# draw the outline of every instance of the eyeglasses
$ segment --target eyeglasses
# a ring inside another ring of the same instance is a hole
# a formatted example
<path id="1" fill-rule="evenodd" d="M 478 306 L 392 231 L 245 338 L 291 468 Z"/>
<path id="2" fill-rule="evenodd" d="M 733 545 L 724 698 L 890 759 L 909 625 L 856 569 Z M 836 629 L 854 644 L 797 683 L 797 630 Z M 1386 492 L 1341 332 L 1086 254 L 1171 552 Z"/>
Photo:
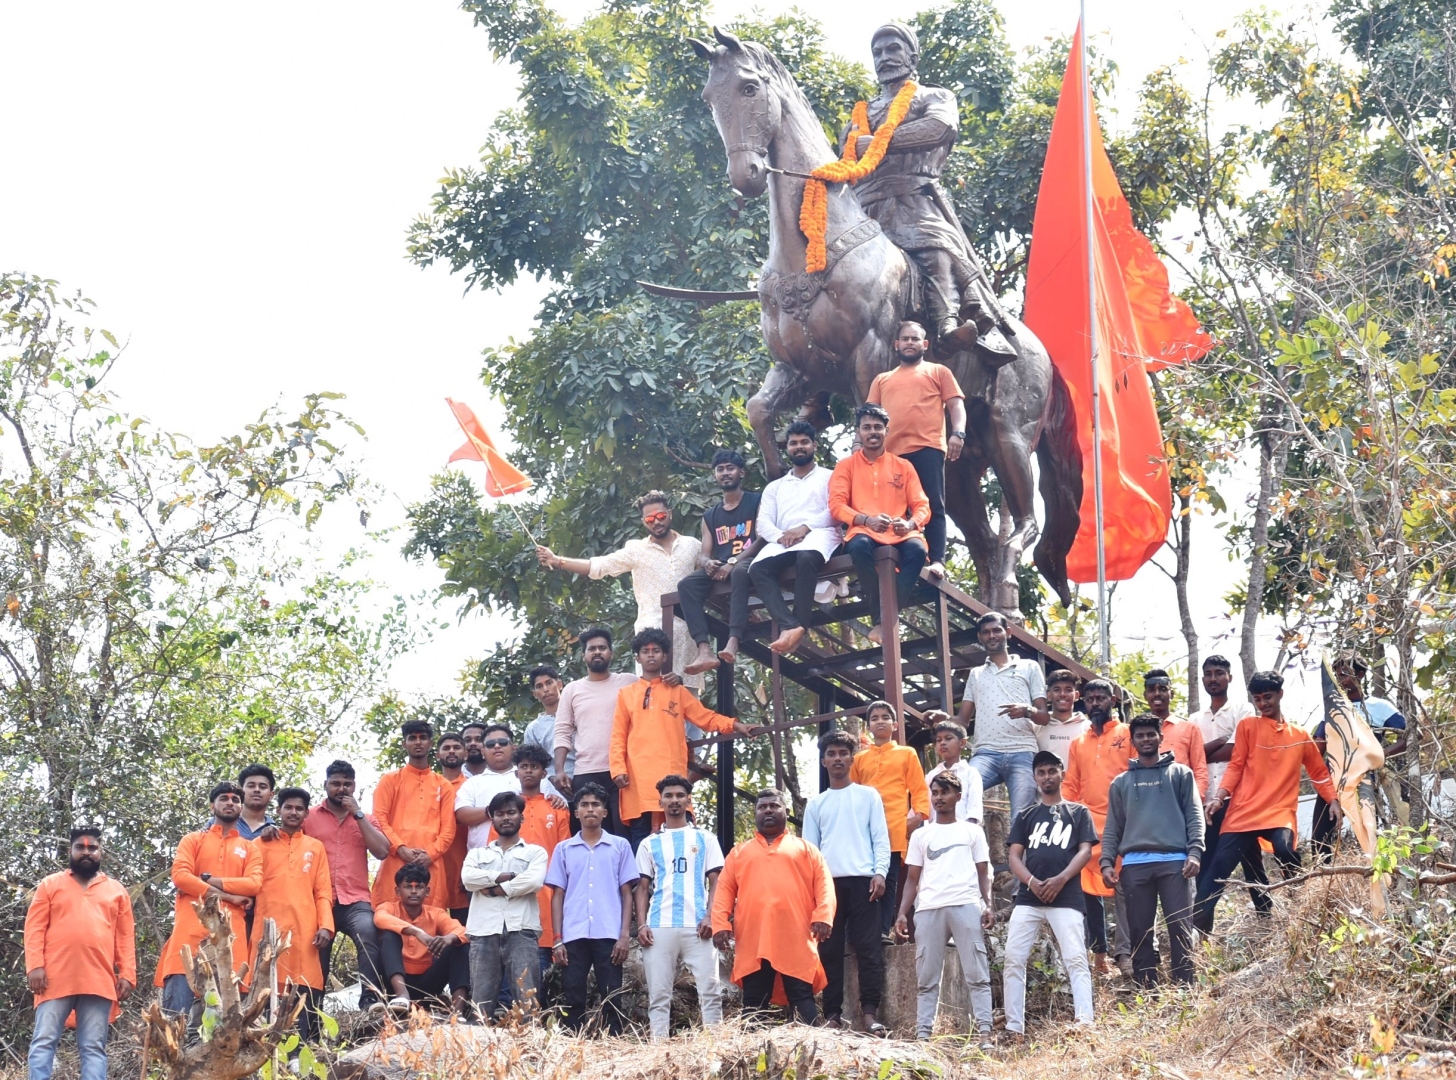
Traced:
<path id="1" fill-rule="evenodd" d="M 484 742 L 484 748 L 497 748 L 506 747 L 511 745 L 511 740 L 507 739 L 493 739 Z"/>
<path id="2" fill-rule="evenodd" d="M 651 525 L 660 523 L 669 519 L 670 515 L 668 512 L 655 512 L 655 513 L 644 515 L 643 519 L 644 523 Z"/>

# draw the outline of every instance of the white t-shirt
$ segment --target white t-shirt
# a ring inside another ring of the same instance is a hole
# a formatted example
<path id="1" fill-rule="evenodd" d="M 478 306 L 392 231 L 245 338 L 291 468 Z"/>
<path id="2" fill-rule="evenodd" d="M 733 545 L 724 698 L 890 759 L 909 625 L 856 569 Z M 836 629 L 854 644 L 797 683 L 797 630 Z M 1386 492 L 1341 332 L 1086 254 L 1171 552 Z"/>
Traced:
<path id="1" fill-rule="evenodd" d="M 962 795 L 956 806 L 956 815 L 958 820 L 971 820 L 979 823 L 984 820 L 983 799 L 983 783 L 979 771 L 962 759 L 955 763 L 952 770 L 961 781 L 962 787 Z M 947 769 L 943 763 L 935 766 L 926 776 L 927 787 L 938 775 Z"/>
<path id="2" fill-rule="evenodd" d="M 462 783 L 456 792 L 455 808 L 470 807 L 488 810 L 490 803 L 495 796 L 502 792 L 521 792 L 520 783 L 513 768 L 504 772 L 497 773 L 488 768 L 483 772 L 471 777 Z M 484 848 L 490 841 L 492 825 L 488 813 L 484 821 L 469 827 L 467 838 L 467 849 Z M 560 797 L 560 793 L 549 780 L 542 779 L 541 791 L 544 795 Z"/>
<path id="3" fill-rule="evenodd" d="M 1038 725 L 1036 733 L 1039 750 L 1054 752 L 1061 760 L 1065 769 L 1069 756 L 1069 744 L 1090 727 L 1090 721 L 1084 714 L 1074 713 L 1072 718 L 1066 721 L 1059 721 L 1054 718 L 1046 725 Z"/>
<path id="4" fill-rule="evenodd" d="M 1038 748 L 1034 722 L 1029 717 L 1015 718 L 1001 714 L 1001 706 L 1010 704 L 1031 706 L 1037 698 L 1045 698 L 1045 684 L 1041 666 L 1035 661 L 1011 656 L 1005 667 L 999 668 L 989 659 L 980 667 L 972 671 L 964 694 L 975 702 L 973 749 L 1003 752 L 1035 752 Z"/>
<path id="5" fill-rule="evenodd" d="M 1249 701 L 1235 701 L 1230 698 L 1218 712 L 1205 708 L 1190 719 L 1198 725 L 1205 743 L 1218 738 L 1225 738 L 1232 744 L 1239 721 L 1255 716 L 1255 711 Z M 1208 799 L 1214 796 L 1229 763 L 1209 761 L 1207 765 L 1208 773 Z"/>
<path id="6" fill-rule="evenodd" d="M 979 825 L 968 821 L 958 821 L 952 824 L 941 824 L 931 821 L 910 835 L 905 865 L 922 867 L 915 905 L 917 911 L 972 904 L 979 907 L 981 903 L 977 863 L 989 863 L 989 851 L 984 831 Z"/>

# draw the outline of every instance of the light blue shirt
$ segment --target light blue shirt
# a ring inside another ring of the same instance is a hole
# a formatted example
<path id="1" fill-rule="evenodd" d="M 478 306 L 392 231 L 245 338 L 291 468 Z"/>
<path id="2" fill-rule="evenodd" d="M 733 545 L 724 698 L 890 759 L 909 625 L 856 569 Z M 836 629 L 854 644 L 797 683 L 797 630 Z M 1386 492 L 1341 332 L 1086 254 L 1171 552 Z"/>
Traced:
<path id="1" fill-rule="evenodd" d="M 1125 853 L 1122 857 L 1122 866 L 1169 862 L 1181 862 L 1186 861 L 1187 855 L 1185 851 L 1175 852 L 1164 852 L 1141 851 Z"/>
<path id="2" fill-rule="evenodd" d="M 845 789 L 827 789 L 809 800 L 804 811 L 802 839 L 820 849 L 825 858 L 832 877 L 868 877 L 887 874 L 890 862 L 890 842 L 883 801 L 875 788 L 851 782 Z"/>

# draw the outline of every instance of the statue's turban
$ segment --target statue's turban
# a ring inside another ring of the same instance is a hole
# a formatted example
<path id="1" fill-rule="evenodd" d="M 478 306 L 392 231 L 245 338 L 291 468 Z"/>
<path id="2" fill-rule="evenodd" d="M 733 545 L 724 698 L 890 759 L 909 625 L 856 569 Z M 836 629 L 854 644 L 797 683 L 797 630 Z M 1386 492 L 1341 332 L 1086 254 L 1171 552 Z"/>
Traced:
<path id="1" fill-rule="evenodd" d="M 912 53 L 918 56 L 920 51 L 918 37 L 914 30 L 907 25 L 899 22 L 891 22 L 882 26 L 874 32 L 871 41 L 872 47 L 876 40 L 886 36 L 892 36 L 900 38 L 907 46 Z"/>

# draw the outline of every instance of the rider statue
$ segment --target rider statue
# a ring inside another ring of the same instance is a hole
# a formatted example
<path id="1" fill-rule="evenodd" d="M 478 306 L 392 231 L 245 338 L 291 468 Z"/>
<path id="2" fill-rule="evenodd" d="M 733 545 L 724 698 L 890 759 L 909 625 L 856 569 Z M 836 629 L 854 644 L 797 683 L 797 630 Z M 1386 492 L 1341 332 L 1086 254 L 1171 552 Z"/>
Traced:
<path id="1" fill-rule="evenodd" d="M 985 273 L 962 230 L 953 204 L 938 180 L 957 136 L 959 118 L 956 94 L 946 89 L 921 85 L 915 91 L 907 116 L 894 132 L 882 163 L 855 187 L 861 206 L 914 261 L 924 277 L 926 309 L 936 339 L 935 354 L 944 359 L 978 345 L 982 358 L 996 368 L 1016 358 L 1015 348 L 1005 335 L 1011 331 Z M 880 94 L 868 104 L 870 124 L 876 130 L 885 120 L 891 103 L 905 82 L 914 78 L 919 56 L 919 40 L 912 28 L 893 21 L 874 32 L 871 47 Z M 861 157 L 870 145 L 870 136 L 861 136 L 856 152 Z"/>

